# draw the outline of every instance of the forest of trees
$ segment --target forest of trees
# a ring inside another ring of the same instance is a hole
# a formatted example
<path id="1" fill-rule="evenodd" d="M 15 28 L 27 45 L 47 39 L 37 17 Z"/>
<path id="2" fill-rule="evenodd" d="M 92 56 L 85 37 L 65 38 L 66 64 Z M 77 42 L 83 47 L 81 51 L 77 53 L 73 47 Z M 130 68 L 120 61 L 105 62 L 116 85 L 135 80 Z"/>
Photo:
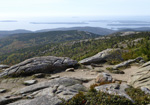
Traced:
<path id="1" fill-rule="evenodd" d="M 69 57 L 71 58 L 79 61 L 80 60 L 93 55 L 99 52 L 108 48 L 115 48 L 119 47 L 119 45 L 120 41 L 121 42 L 127 41 L 127 47 L 125 48 L 120 47 L 121 48 L 129 51 L 125 53 L 124 52 L 123 57 L 125 60 L 134 58 L 140 56 L 141 56 L 146 60 L 150 60 L 150 37 L 150 32 L 142 32 L 142 33 L 124 36 L 108 36 L 104 38 L 94 39 L 94 38 L 86 40 L 66 41 L 58 43 L 53 43 L 43 44 L 31 47 L 25 48 L 20 49 L 9 53 L 2 54 L 0 55 L 1 63 L 3 64 L 7 64 L 12 65 L 20 62 L 26 59 L 37 56 L 62 56 Z M 134 40 L 138 38 L 144 38 L 135 44 L 131 42 Z"/>
<path id="2" fill-rule="evenodd" d="M 77 31 L 71 30 L 73 31 L 58 31 L 42 32 L 34 33 L 18 34 L 13 35 L 0 39 L 0 55 L 3 54 L 12 52 L 20 49 L 27 48 L 31 47 L 36 46 L 47 44 L 58 43 L 67 42 L 65 41 L 81 40 L 86 39 L 99 37 L 100 36 L 92 33 L 90 33 L 81 31 Z"/>

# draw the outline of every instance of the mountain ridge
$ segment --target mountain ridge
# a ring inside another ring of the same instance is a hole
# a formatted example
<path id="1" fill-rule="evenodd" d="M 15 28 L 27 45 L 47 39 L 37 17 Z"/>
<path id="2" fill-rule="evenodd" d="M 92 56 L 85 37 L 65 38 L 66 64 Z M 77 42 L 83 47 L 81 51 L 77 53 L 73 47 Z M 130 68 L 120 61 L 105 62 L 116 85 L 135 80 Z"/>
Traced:
<path id="1" fill-rule="evenodd" d="M 13 35 L 17 34 L 32 33 L 46 32 L 53 31 L 68 31 L 73 30 L 84 31 L 100 35 L 107 35 L 112 34 L 118 32 L 134 31 L 141 31 L 139 32 L 147 31 L 149 32 L 150 31 L 150 27 L 146 27 L 132 28 L 118 28 L 118 30 L 114 30 L 106 28 L 98 27 L 94 27 L 86 26 L 84 27 L 74 27 L 66 28 L 68 27 L 64 28 L 66 27 L 59 28 L 47 29 L 43 29 L 34 31 L 22 29 L 12 30 L 0 30 L 0 38 L 4 38 L 4 37 Z"/>
<path id="2" fill-rule="evenodd" d="M 107 35 L 115 32 L 115 31 L 110 29 L 99 27 L 92 27 L 87 26 L 83 27 L 78 27 L 64 28 L 60 28 L 48 29 L 38 30 L 34 32 L 38 32 L 49 31 L 61 31 L 74 30 L 84 31 L 89 32 L 100 35 Z"/>

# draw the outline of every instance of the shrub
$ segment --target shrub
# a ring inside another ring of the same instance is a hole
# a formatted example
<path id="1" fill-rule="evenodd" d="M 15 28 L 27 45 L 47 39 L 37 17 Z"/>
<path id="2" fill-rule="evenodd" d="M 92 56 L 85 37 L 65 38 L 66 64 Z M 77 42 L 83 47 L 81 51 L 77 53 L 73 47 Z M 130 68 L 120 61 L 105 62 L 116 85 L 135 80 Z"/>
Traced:
<path id="1" fill-rule="evenodd" d="M 101 91 L 97 92 L 94 88 L 91 88 L 88 92 L 84 94 L 85 93 L 80 92 L 69 101 L 67 102 L 65 101 L 61 104 L 64 105 L 133 105 L 132 102 L 124 97 L 117 96 L 108 94 L 109 93 L 99 92 Z"/>
<path id="2" fill-rule="evenodd" d="M 150 104 L 150 95 L 146 94 L 142 91 L 140 90 L 142 89 L 136 88 L 131 87 L 127 89 L 126 90 L 127 94 L 134 100 L 136 105 L 145 105 Z"/>
<path id="3" fill-rule="evenodd" d="M 124 97 L 121 97 L 117 95 L 110 95 L 110 94 L 99 91 L 99 92 L 94 89 L 96 88 L 93 88 L 97 85 L 92 85 L 89 90 L 89 91 L 85 93 L 81 92 L 80 92 L 76 95 L 70 100 L 68 102 L 66 101 L 62 101 L 64 102 L 60 105 L 145 105 L 150 104 L 150 95 L 146 94 L 140 90 L 141 89 L 131 87 L 127 89 L 126 90 L 127 94 L 136 102 L 134 103 L 133 103 L 129 100 Z"/>
<path id="4" fill-rule="evenodd" d="M 86 99 L 85 101 L 86 98 L 83 92 L 80 92 L 77 94 L 69 101 L 68 102 L 63 100 L 63 103 L 60 105 L 85 105 Z"/>
<path id="5" fill-rule="evenodd" d="M 112 59 L 114 60 L 107 60 L 107 63 L 111 65 L 115 65 L 121 62 L 122 61 L 118 60 Z"/>
<path id="6" fill-rule="evenodd" d="M 107 67 L 106 69 L 110 71 L 114 70 L 113 69 L 112 67 Z"/>

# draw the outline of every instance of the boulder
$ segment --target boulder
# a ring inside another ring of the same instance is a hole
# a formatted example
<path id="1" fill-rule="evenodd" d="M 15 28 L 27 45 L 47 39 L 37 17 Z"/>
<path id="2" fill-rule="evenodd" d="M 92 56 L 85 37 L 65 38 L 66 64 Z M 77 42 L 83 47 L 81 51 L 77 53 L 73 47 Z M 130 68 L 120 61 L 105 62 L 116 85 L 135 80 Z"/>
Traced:
<path id="1" fill-rule="evenodd" d="M 53 75 L 50 77 L 47 78 L 49 79 L 53 79 L 61 77 L 58 75 Z"/>
<path id="2" fill-rule="evenodd" d="M 104 73 L 99 73 L 96 78 L 95 82 L 98 83 L 111 83 L 113 80 L 112 76 L 110 74 Z"/>
<path id="3" fill-rule="evenodd" d="M 33 75 L 35 76 L 33 77 L 38 78 L 44 78 L 45 76 L 45 74 L 43 73 L 38 73 Z"/>
<path id="4" fill-rule="evenodd" d="M 26 80 L 28 81 L 24 81 L 23 84 L 29 86 L 27 85 L 32 85 L 36 83 L 38 81 L 36 80 Z"/>
<path id="5" fill-rule="evenodd" d="M 66 72 L 74 72 L 76 70 L 73 68 L 70 68 L 66 69 Z"/>
<path id="6" fill-rule="evenodd" d="M 45 56 L 41 57 L 37 57 L 29 59 L 26 60 L 20 63 L 10 67 L 11 68 L 5 69 L 1 74 L 0 72 L 0 77 L 7 76 L 18 76 L 18 75 L 20 76 L 29 75 L 37 73 L 49 73 L 55 71 L 60 71 L 64 70 L 69 67 L 73 67 L 73 66 L 77 65 L 77 61 L 71 59 L 66 57 L 62 57 L 48 56 Z"/>
<path id="7" fill-rule="evenodd" d="M 137 88 L 138 87 L 145 87 L 149 89 L 150 89 L 150 67 L 149 62 L 148 62 L 144 64 L 140 67 L 139 68 L 138 70 L 137 68 L 137 72 L 131 76 L 131 80 L 130 83 L 133 87 Z"/>
<path id="8" fill-rule="evenodd" d="M 121 55 L 122 50 L 120 49 L 107 49 L 103 51 L 98 53 L 98 54 L 95 55 L 91 57 L 84 59 L 78 62 L 81 64 L 86 64 L 84 65 L 88 64 L 86 65 L 90 64 L 95 63 L 93 64 L 98 63 L 105 62 L 112 59 L 116 59 L 123 60 L 121 56 L 122 54 Z"/>
<path id="9" fill-rule="evenodd" d="M 62 78 L 58 78 L 51 80 L 39 83 L 29 86 L 17 91 L 14 95 L 14 96 L 9 97 L 7 100 L 11 99 L 11 98 L 15 96 L 16 97 L 22 96 L 22 100 L 13 101 L 9 102 L 9 100 L 7 103 L 9 105 L 61 105 L 59 104 L 63 101 L 60 99 L 69 100 L 74 96 L 80 91 L 87 91 L 85 87 L 82 85 L 82 81 L 81 81 L 78 79 L 66 77 L 60 77 Z M 28 98 L 28 97 L 32 97 L 33 98 Z M 5 105 L 6 103 L 5 104 L 2 105 Z"/>
<path id="10" fill-rule="evenodd" d="M 112 68 L 112 69 L 116 70 L 123 67 L 126 67 L 135 62 L 137 62 L 143 59 L 142 57 L 139 57 L 135 59 L 131 59 L 116 65 Z"/>

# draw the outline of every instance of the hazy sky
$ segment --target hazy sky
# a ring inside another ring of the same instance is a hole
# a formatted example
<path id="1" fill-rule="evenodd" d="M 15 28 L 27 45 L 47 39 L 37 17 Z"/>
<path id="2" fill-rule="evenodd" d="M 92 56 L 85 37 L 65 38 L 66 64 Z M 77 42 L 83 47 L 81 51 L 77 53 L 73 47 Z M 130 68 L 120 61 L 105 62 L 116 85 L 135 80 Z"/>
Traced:
<path id="1" fill-rule="evenodd" d="M 150 7 L 150 0 L 0 0 L 0 18 L 17 17 L 26 17 L 51 16 L 106 16 L 131 16 L 141 15 L 146 16 L 150 15 L 150 11 L 149 13 Z"/>

